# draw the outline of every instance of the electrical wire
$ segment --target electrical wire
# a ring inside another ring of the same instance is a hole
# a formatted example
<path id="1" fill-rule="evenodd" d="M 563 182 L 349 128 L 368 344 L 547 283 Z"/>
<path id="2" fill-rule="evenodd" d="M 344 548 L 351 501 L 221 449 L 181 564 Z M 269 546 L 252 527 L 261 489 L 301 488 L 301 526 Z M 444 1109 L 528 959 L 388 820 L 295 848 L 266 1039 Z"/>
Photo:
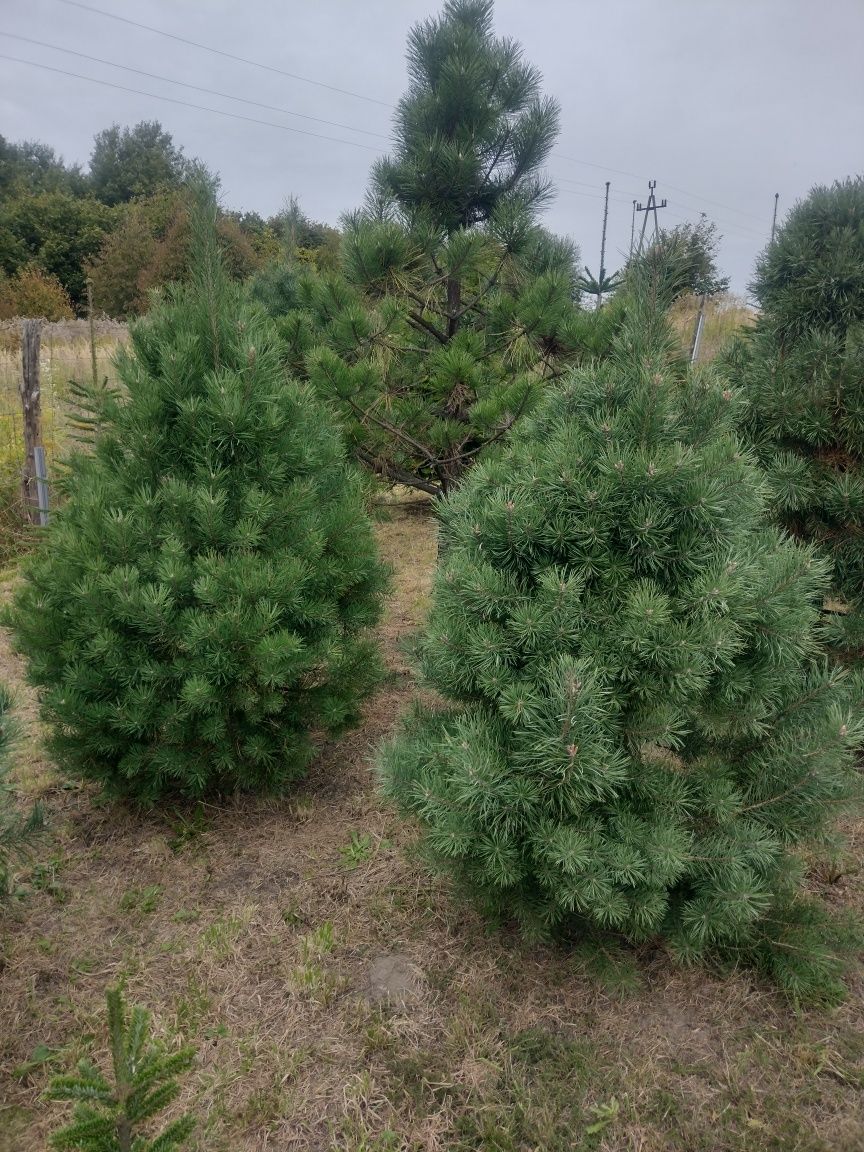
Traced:
<path id="1" fill-rule="evenodd" d="M 0 53 L 0 59 L 17 63 L 138 95 L 247 122 L 275 128 L 285 131 L 328 141 L 340 143 L 379 154 L 382 150 L 365 144 L 259 119 L 170 97 L 147 92 L 116 83 L 87 76 L 39 63 Z"/>
<path id="2" fill-rule="evenodd" d="M 195 48 L 241 63 L 348 96 L 381 106 L 392 110 L 395 106 L 388 102 L 351 90 L 341 88 L 275 67 L 266 63 L 237 55 L 209 45 L 140 22 L 77 0 L 57 0 L 57 2 L 138 28 Z M 763 224 L 763 217 L 709 198 L 700 193 L 690 191 L 664 181 L 665 187 L 701 204 L 707 204 Z M 554 149 L 549 155 L 573 164 L 640 180 L 645 179 L 643 175 L 627 170 L 620 169 L 568 155 Z M 157 79 L 247 103 L 293 116 L 304 116 L 297 113 L 207 89 L 180 81 L 174 81 L 159 77 L 130 67 L 128 70 Z M 219 114 L 292 131 L 288 126 L 273 124 L 202 106 L 188 104 L 185 106 L 194 107 Z M 384 135 L 309 116 L 303 118 L 324 123 L 384 139 Z M 87 57 L 82 53 L 74 52 L 73 54 L 115 67 L 122 68 L 127 67 L 93 57 Z M 148 93 L 136 93 L 180 104 L 185 102 Z M 104 84 L 110 83 L 68 73 L 77 78 Z M 351 141 L 339 140 L 338 142 L 352 144 L 356 147 L 368 147 Z M 39 67 L 47 68 L 47 66 L 19 60 L 20 63 L 29 63 Z M 59 51 L 72 51 L 64 49 L 59 49 L 52 45 L 44 45 Z M 136 90 L 125 89 L 121 84 L 112 86 L 132 92 Z M 302 133 L 313 137 L 319 134 L 308 132 Z M 724 223 L 724 227 L 735 227 L 731 223 Z M 335 140 L 335 138 L 322 136 L 319 138 Z M 18 35 L 16 39 L 28 39 Z M 296 132 L 303 132 L 299 129 L 292 129 Z M 7 59 L 15 59 L 11 57 L 1 57 Z M 59 73 L 63 70 L 53 69 Z"/>
<path id="3" fill-rule="evenodd" d="M 262 69 L 299 81 L 391 109 L 395 106 L 379 99 L 341 88 L 250 59 L 144 24 L 123 16 L 83 3 L 78 0 L 57 0 L 61 3 L 136 27 L 231 60 Z"/>
<path id="4" fill-rule="evenodd" d="M 179 86 L 263 109 L 370 136 L 389 141 L 388 135 L 309 115 L 198 85 L 145 71 L 134 67 L 91 55 L 36 39 L 0 30 L 0 36 L 73 56 L 159 81 Z"/>
<path id="5" fill-rule="evenodd" d="M 248 58 L 242 57 L 188 38 L 183 37 L 76 0 L 57 0 L 57 2 L 124 23 L 205 51 L 255 67 L 391 109 L 396 106 L 391 103 L 350 90 L 340 88 Z M 647 179 L 644 175 L 575 157 L 553 149 L 550 155 L 577 165 L 641 180 Z M 666 187 L 701 203 L 710 204 L 738 215 L 747 216 L 761 223 L 762 217 L 676 186 L 666 182 Z"/>

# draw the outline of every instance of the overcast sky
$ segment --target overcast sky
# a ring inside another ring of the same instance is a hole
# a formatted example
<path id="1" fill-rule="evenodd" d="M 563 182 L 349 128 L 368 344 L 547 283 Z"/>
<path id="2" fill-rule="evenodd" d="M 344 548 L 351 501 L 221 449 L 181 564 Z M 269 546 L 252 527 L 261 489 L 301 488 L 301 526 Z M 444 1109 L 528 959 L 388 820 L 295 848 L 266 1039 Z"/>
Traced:
<path id="1" fill-rule="evenodd" d="M 562 133 L 548 165 L 559 194 L 545 215 L 548 226 L 577 240 L 587 265 L 597 272 L 605 180 L 611 180 L 608 268 L 615 267 L 629 247 L 633 198 L 646 200 L 649 177 L 669 204 L 659 215 L 666 227 L 708 213 L 724 233 L 720 261 L 737 291 L 744 293 L 757 254 L 769 235 L 775 191 L 780 193 L 780 217 L 810 186 L 864 171 L 864 0 L 496 0 L 496 32 L 519 40 L 562 107 Z M 139 94 L 0 59 L 0 133 L 11 139 L 37 138 L 50 144 L 69 161 L 87 162 L 95 132 L 111 124 L 158 118 L 185 150 L 221 174 L 225 206 L 274 213 L 293 192 L 311 217 L 336 224 L 340 213 L 360 204 L 375 151 L 386 151 L 393 106 L 405 87 L 404 39 L 412 23 L 439 10 L 432 0 L 88 0 L 89 10 L 63 0 L 0 0 L 0 53 L 147 93 Z M 226 58 L 95 12 L 93 7 L 278 70 L 274 71 Z M 156 99 L 157 95 L 330 137 L 325 139 Z M 282 109 L 262 108 L 137 74 L 131 68 Z M 28 37 L 67 51 L 17 41 L 11 35 Z M 70 50 L 122 67 L 70 55 Z"/>

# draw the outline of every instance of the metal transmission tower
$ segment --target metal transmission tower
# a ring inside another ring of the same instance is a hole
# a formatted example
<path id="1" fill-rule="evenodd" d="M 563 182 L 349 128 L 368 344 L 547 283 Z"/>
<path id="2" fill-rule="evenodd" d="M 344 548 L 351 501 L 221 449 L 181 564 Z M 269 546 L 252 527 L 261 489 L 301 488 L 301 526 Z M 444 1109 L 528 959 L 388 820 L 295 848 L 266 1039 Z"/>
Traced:
<path id="1" fill-rule="evenodd" d="M 642 254 L 649 214 L 653 212 L 654 220 L 654 242 L 659 241 L 659 223 L 657 214 L 658 210 L 667 206 L 667 202 L 665 198 L 658 203 L 655 196 L 656 180 L 651 180 L 649 184 L 649 195 L 647 204 L 637 203 L 635 211 L 645 213 L 638 245 L 637 254 Z"/>

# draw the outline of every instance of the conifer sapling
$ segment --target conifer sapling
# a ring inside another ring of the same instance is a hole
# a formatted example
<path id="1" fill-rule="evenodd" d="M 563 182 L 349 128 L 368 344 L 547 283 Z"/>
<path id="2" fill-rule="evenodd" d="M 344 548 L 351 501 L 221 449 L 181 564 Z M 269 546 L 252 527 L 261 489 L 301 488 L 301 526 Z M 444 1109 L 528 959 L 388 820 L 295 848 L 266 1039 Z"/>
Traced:
<path id="1" fill-rule="evenodd" d="M 744 336 L 730 357 L 731 370 L 741 377 L 749 403 L 745 426 L 771 479 L 773 510 L 779 522 L 792 533 L 819 546 L 833 563 L 832 593 L 827 617 L 836 651 L 846 659 L 861 660 L 864 649 L 864 345 L 864 178 L 858 177 L 815 189 L 802 201 L 796 204 L 758 263 L 753 289 L 762 307 L 755 328 Z"/>
<path id="2" fill-rule="evenodd" d="M 853 751 L 862 731 L 845 670 L 825 670 L 815 630 L 828 567 L 812 550 L 765 526 L 766 484 L 734 433 L 737 395 L 707 372 L 692 374 L 672 360 L 668 334 L 647 293 L 632 303 L 609 362 L 575 375 L 514 433 L 510 446 L 477 467 L 442 508 L 443 553 L 422 653 L 424 673 L 447 706 L 417 709 L 382 756 L 385 791 L 421 822 L 427 852 L 496 914 L 517 918 L 528 931 L 544 933 L 573 921 L 640 941 L 663 936 L 679 958 L 692 959 L 719 948 L 759 958 L 793 994 L 834 980 L 833 950 L 818 937 L 818 911 L 795 897 L 802 873 L 797 850 L 824 829 L 856 791 Z"/>
<path id="3" fill-rule="evenodd" d="M 63 500 L 16 596 L 12 621 L 18 645 L 28 658 L 30 679 L 38 686 L 57 761 L 67 771 L 97 780 L 108 789 L 148 801 L 168 793 L 193 796 L 236 789 L 280 788 L 302 771 L 311 754 L 310 730 L 337 730 L 355 719 L 359 701 L 377 679 L 379 663 L 368 629 L 378 617 L 384 580 L 357 477 L 326 414 L 307 389 L 285 377 L 271 325 L 222 269 L 215 231 L 215 206 L 198 209 L 196 273 L 191 284 L 169 287 L 148 318 L 133 326 L 130 351 L 121 354 L 118 367 L 125 394 L 101 394 L 101 415 L 93 449 L 71 459 Z"/>
<path id="4" fill-rule="evenodd" d="M 128 1014 L 119 987 L 106 991 L 109 1036 L 111 1048 L 113 1083 L 91 1060 L 81 1060 L 75 1073 L 54 1077 L 45 1094 L 45 1099 L 75 1102 L 72 1121 L 51 1137 L 52 1147 L 80 1152 L 176 1152 L 185 1146 L 195 1126 L 194 1118 L 187 1114 L 172 1121 L 155 1135 L 147 1135 L 148 1124 L 175 1100 L 181 1091 L 177 1077 L 191 1068 L 196 1052 L 189 1046 L 170 1052 L 162 1045 L 151 1041 L 149 1017 L 144 1009 L 134 1005 Z"/>

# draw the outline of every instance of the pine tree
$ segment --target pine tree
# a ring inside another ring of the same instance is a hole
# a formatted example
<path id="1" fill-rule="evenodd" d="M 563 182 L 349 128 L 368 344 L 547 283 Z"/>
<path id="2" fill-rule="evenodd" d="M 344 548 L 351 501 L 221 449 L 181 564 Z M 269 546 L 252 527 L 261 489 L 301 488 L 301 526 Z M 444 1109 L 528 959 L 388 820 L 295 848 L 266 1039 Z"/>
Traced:
<path id="1" fill-rule="evenodd" d="M 190 796 L 233 789 L 282 787 L 303 770 L 312 752 L 310 729 L 335 731 L 355 719 L 359 700 L 377 679 L 379 663 L 367 628 L 378 618 L 383 581 L 360 484 L 326 415 L 307 389 L 284 377 L 273 327 L 220 267 L 212 207 L 197 224 L 198 255 L 193 283 L 167 289 L 161 304 L 132 330 L 131 348 L 117 363 L 126 395 L 103 394 L 101 420 L 93 451 L 71 459 L 65 500 L 53 517 L 43 545 L 27 565 L 10 619 L 52 731 L 51 746 L 62 769 L 95 779 L 108 789 L 150 801 L 168 792 Z"/>
<path id="2" fill-rule="evenodd" d="M 106 991 L 113 1074 L 113 1084 L 89 1059 L 81 1060 L 76 1073 L 54 1077 L 45 1095 L 45 1099 L 75 1101 L 73 1121 L 55 1133 L 50 1140 L 53 1147 L 84 1152 L 175 1152 L 185 1146 L 195 1126 L 194 1118 L 187 1114 L 171 1122 L 155 1136 L 147 1137 L 142 1129 L 178 1097 L 180 1090 L 176 1077 L 192 1067 L 195 1052 L 188 1046 L 169 1053 L 162 1045 L 151 1042 L 148 1013 L 134 1005 L 128 1015 L 120 989 L 114 988 Z"/>
<path id="3" fill-rule="evenodd" d="M 0 683 L 0 902 L 8 895 L 10 888 L 10 865 L 27 852 L 29 842 L 42 824 L 41 809 L 36 805 L 26 817 L 16 804 L 14 793 L 8 782 L 10 766 L 10 752 L 16 736 L 16 729 L 12 715 L 12 698 L 5 686 Z"/>
<path id="4" fill-rule="evenodd" d="M 420 23 L 411 33 L 408 47 L 409 89 L 397 108 L 394 155 L 375 164 L 365 208 L 346 219 L 342 245 L 343 275 L 307 276 L 298 288 L 298 306 L 282 324 L 289 364 L 304 373 L 340 414 L 351 450 L 364 465 L 386 478 L 438 495 L 451 490 L 487 443 L 498 441 L 531 405 L 544 383 L 560 375 L 562 367 L 590 351 L 590 320 L 579 313 L 575 248 L 540 228 L 535 215 L 552 193 L 541 169 L 557 133 L 558 105 L 540 94 L 540 74 L 523 60 L 519 45 L 493 36 L 491 0 L 448 0 L 441 17 Z"/>
<path id="5" fill-rule="evenodd" d="M 706 370 L 693 375 L 672 359 L 670 336 L 644 297 L 632 304 L 608 362 L 575 373 L 514 434 L 508 446 L 479 465 L 440 510 L 445 549 L 421 652 L 426 681 L 446 699 L 444 707 L 418 708 L 382 756 L 384 791 L 421 823 L 427 851 L 493 913 L 518 919 L 527 931 L 545 933 L 574 919 L 595 930 L 615 930 L 635 942 L 661 936 L 683 960 L 720 948 L 758 958 L 794 993 L 831 978 L 832 950 L 818 939 L 819 913 L 795 897 L 801 874 L 797 849 L 819 834 L 855 792 L 853 749 L 862 732 L 848 672 L 822 666 L 815 629 L 827 567 L 812 551 L 764 525 L 765 483 L 734 433 L 738 396 Z"/>
<path id="6" fill-rule="evenodd" d="M 731 369 L 743 378 L 750 403 L 745 425 L 772 480 L 774 513 L 782 525 L 800 538 L 816 543 L 833 561 L 834 595 L 829 602 L 832 636 L 838 652 L 859 660 L 864 652 L 864 352 L 864 177 L 815 188 L 803 202 L 797 203 L 758 263 L 753 290 L 763 309 L 754 330 L 741 340 L 730 358 Z"/>

